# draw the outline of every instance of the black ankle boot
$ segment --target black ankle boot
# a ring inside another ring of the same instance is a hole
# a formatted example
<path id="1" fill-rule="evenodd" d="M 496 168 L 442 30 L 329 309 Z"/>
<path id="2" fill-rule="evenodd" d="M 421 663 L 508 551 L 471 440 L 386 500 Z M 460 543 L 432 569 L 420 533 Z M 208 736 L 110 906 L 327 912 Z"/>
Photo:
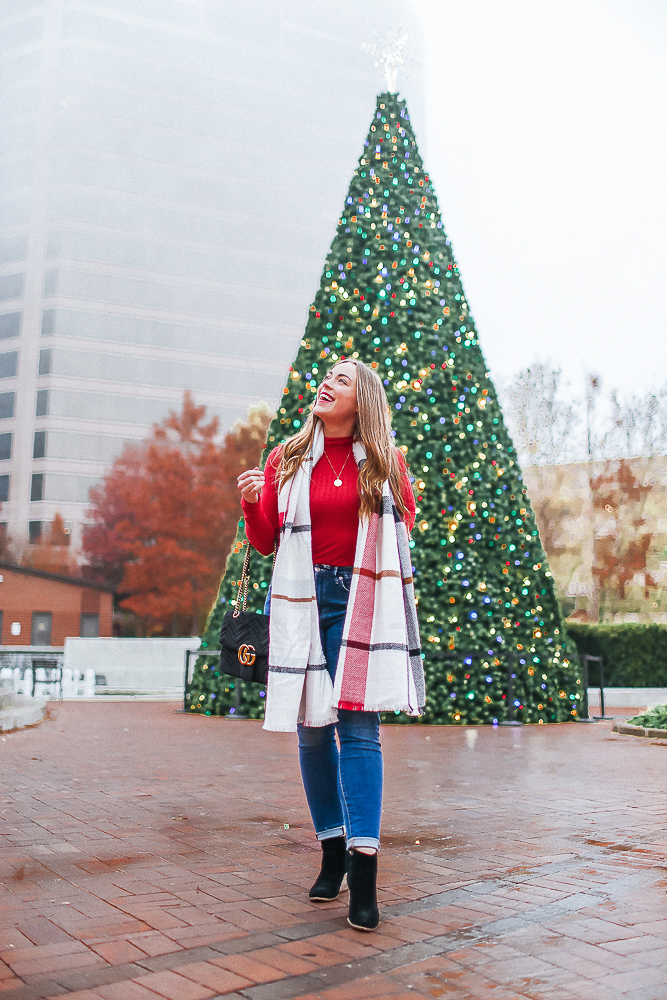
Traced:
<path id="1" fill-rule="evenodd" d="M 334 900 L 338 897 L 341 885 L 346 872 L 346 863 L 347 857 L 345 836 L 326 838 L 321 841 L 322 855 L 321 869 L 318 878 L 308 893 L 311 901 L 329 901 Z"/>
<path id="2" fill-rule="evenodd" d="M 349 909 L 348 922 L 353 928 L 366 931 L 374 930 L 379 925 L 380 921 L 377 899 L 376 883 L 378 863 L 378 857 L 377 853 L 370 855 L 353 849 L 348 852 L 348 869 Z"/>

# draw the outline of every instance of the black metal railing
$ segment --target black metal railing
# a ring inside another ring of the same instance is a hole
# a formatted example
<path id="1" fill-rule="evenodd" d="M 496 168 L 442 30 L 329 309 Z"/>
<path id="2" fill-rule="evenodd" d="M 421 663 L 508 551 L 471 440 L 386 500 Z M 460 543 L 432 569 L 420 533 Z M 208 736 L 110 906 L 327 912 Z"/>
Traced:
<path id="1" fill-rule="evenodd" d="M 604 662 L 602 657 L 586 654 L 582 655 L 582 682 L 584 690 L 583 695 L 584 702 L 583 706 L 582 719 L 590 721 L 595 721 L 606 718 L 605 713 L 604 686 L 605 688 L 604 669 Z M 589 711 L 588 697 L 589 677 L 589 663 L 598 663 L 598 685 L 600 693 L 600 715 L 591 717 Z"/>
<path id="2" fill-rule="evenodd" d="M 508 653 L 506 685 L 507 718 L 499 722 L 499 726 L 519 727 L 524 724 L 516 718 L 514 692 L 514 682 L 516 679 L 516 668 L 517 652 L 513 650 Z"/>

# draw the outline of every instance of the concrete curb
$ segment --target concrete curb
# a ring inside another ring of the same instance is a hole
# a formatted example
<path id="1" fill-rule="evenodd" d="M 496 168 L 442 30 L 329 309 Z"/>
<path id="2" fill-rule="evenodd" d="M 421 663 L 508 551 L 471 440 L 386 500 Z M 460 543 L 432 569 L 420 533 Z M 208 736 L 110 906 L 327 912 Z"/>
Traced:
<path id="1" fill-rule="evenodd" d="M 9 732 L 37 724 L 44 719 L 47 709 L 47 699 L 35 698 L 17 695 L 13 699 L 12 704 L 0 710 L 0 732 Z"/>
<path id="2" fill-rule="evenodd" d="M 648 738 L 662 738 L 667 739 L 667 729 L 655 729 L 632 725 L 627 723 L 614 723 L 612 727 L 612 731 L 622 735 L 630 735 Z"/>

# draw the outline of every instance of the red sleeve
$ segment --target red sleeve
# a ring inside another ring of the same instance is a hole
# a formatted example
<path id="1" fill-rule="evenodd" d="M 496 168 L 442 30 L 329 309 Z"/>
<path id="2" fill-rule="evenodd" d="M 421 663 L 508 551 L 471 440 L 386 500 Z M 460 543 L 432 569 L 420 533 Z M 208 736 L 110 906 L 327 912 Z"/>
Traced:
<path id="1" fill-rule="evenodd" d="M 405 522 L 409 533 L 414 526 L 416 515 L 416 507 L 414 494 L 410 480 L 403 452 L 399 449 L 397 449 L 400 467 L 403 473 L 401 484 L 402 497 L 406 508 Z"/>
<path id="2" fill-rule="evenodd" d="M 265 556 L 272 554 L 274 547 L 274 542 L 278 535 L 279 527 L 276 474 L 280 459 L 280 445 L 270 453 L 265 466 L 265 484 L 261 492 L 259 503 L 249 503 L 242 497 L 242 507 L 245 520 L 245 530 L 246 536 L 251 545 L 261 554 Z"/>

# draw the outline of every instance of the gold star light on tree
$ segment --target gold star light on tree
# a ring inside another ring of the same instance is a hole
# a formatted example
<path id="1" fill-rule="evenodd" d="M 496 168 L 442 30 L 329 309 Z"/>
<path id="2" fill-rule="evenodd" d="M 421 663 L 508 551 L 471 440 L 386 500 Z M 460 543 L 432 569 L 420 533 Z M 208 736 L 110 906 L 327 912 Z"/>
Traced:
<path id="1" fill-rule="evenodd" d="M 384 42 L 378 44 L 362 43 L 362 50 L 376 57 L 375 67 L 381 69 L 384 76 L 387 92 L 396 93 L 399 68 L 404 65 L 405 61 L 401 54 L 409 35 L 400 33 L 400 29 L 392 28 Z M 378 36 L 374 33 L 376 40 Z"/>

